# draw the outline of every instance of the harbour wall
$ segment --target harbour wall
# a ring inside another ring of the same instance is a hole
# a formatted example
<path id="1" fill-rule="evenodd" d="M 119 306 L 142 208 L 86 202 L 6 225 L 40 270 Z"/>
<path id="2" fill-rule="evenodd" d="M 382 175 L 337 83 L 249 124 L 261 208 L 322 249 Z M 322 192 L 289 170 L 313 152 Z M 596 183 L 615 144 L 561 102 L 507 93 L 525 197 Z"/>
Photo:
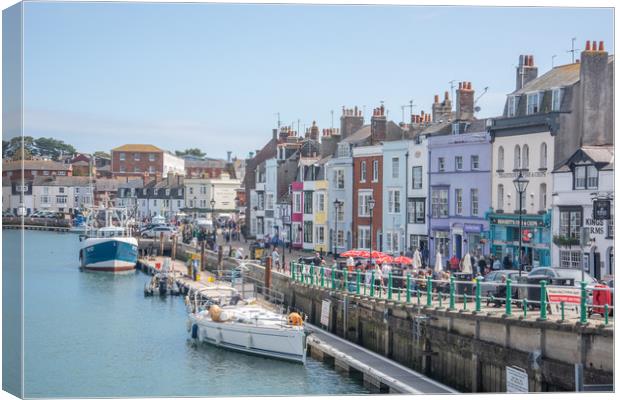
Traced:
<path id="1" fill-rule="evenodd" d="M 575 364 L 584 365 L 584 381 L 590 384 L 611 384 L 613 380 L 613 328 L 579 324 L 509 318 L 429 307 L 370 298 L 365 296 L 345 293 L 292 281 L 287 275 L 272 271 L 270 278 L 271 289 L 283 294 L 285 305 L 305 313 L 312 324 L 320 325 L 323 300 L 330 301 L 329 322 L 326 328 L 331 332 L 463 392 L 504 392 L 506 388 L 506 367 L 518 367 L 527 372 L 530 392 L 575 391 Z M 251 262 L 244 262 L 248 269 L 246 275 L 260 282 L 265 282 L 265 267 Z M 218 254 L 206 250 L 206 268 L 212 272 L 218 269 Z M 221 269 L 229 269 L 238 266 L 238 260 L 222 256 Z M 191 249 L 181 244 L 177 249 L 177 258 L 185 260 Z"/>

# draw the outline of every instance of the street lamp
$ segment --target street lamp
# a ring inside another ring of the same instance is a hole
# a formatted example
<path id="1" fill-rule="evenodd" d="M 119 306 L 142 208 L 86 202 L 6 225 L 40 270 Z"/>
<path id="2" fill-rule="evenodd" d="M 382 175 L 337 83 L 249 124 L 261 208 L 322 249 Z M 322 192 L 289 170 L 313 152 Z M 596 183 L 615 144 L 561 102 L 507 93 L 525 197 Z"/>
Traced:
<path id="1" fill-rule="evenodd" d="M 368 201 L 368 205 L 370 213 L 370 264 L 372 265 L 373 262 L 372 257 L 373 237 L 373 211 L 375 204 L 375 199 L 371 197 Z"/>
<path id="2" fill-rule="evenodd" d="M 340 208 L 343 204 L 343 202 L 337 199 L 332 203 L 334 204 L 335 212 L 335 226 L 333 252 L 334 258 L 336 258 L 337 252 L 338 226 L 338 217 L 340 209 Z"/>
<path id="3" fill-rule="evenodd" d="M 213 227 L 214 237 L 216 237 L 216 232 L 215 219 L 214 212 L 215 208 L 214 189 L 214 184 L 212 184 L 211 187 L 211 191 L 212 197 L 210 203 L 211 207 L 211 211 L 212 221 Z"/>
<path id="4" fill-rule="evenodd" d="M 521 277 L 522 271 L 521 252 L 522 254 L 522 226 L 523 222 L 522 218 L 523 210 L 523 194 L 526 190 L 529 182 L 529 180 L 522 175 L 522 171 L 519 171 L 519 174 L 517 178 L 513 180 L 513 183 L 517 192 L 519 195 L 519 248 L 518 252 L 519 272 L 519 277 Z"/>

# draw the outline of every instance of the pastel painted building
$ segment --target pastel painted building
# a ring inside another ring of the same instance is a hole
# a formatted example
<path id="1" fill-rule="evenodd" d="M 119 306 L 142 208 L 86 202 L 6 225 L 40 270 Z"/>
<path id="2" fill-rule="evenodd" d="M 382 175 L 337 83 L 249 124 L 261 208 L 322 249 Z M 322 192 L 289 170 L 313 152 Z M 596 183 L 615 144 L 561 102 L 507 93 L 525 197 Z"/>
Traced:
<path id="1" fill-rule="evenodd" d="M 431 239 L 430 256 L 432 264 L 438 248 L 445 260 L 455 256 L 460 259 L 467 253 L 478 256 L 488 254 L 489 246 L 485 239 L 490 226 L 484 215 L 490 207 L 491 189 L 491 148 L 490 137 L 486 130 L 486 119 L 468 122 L 454 121 L 451 127 L 451 134 L 431 136 L 428 141 L 430 168 L 430 227 Z"/>
<path id="2" fill-rule="evenodd" d="M 351 183 L 353 178 L 353 160 L 351 154 L 351 145 L 346 142 L 340 142 L 338 146 L 337 152 L 334 157 L 326 163 L 326 176 L 328 180 L 328 225 L 331 241 L 330 250 L 333 251 L 334 247 L 333 241 L 336 241 L 335 245 L 336 251 L 339 254 L 349 249 L 353 248 L 352 239 L 352 216 L 353 200 L 352 195 L 353 187 Z M 340 203 L 340 207 L 337 209 L 334 204 L 337 199 Z"/>
<path id="3" fill-rule="evenodd" d="M 292 226 L 291 230 L 292 236 L 292 247 L 298 249 L 303 248 L 303 234 L 304 212 L 303 208 L 304 202 L 304 183 L 299 181 L 295 181 L 291 183 L 292 203 L 291 222 Z"/>
<path id="4" fill-rule="evenodd" d="M 314 181 L 314 222 L 313 220 L 314 228 L 314 250 L 318 252 L 327 252 L 331 251 L 329 248 L 330 239 L 329 238 L 329 231 L 327 225 L 327 219 L 329 203 L 328 200 L 328 181 L 326 179 Z"/>
<path id="5" fill-rule="evenodd" d="M 401 141 L 384 142 L 382 146 L 383 162 L 383 207 L 382 211 L 383 215 L 383 241 L 381 251 L 394 255 L 398 255 L 405 250 L 405 246 L 407 234 L 406 201 L 408 197 L 407 183 L 408 181 L 408 158 L 410 153 L 413 149 L 413 142 L 409 140 L 399 140 Z"/>

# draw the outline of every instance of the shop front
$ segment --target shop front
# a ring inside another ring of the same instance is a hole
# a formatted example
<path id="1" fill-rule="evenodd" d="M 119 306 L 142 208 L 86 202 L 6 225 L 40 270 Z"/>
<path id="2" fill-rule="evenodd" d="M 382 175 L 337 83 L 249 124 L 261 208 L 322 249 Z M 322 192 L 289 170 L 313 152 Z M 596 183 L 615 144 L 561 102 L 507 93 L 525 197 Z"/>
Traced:
<path id="1" fill-rule="evenodd" d="M 522 215 L 522 229 L 520 230 L 519 214 L 507 214 L 487 213 L 487 219 L 489 223 L 489 238 L 491 245 L 491 253 L 503 261 L 507 256 L 515 269 L 522 261 L 524 266 L 533 268 L 551 266 L 551 212 L 536 215 L 528 214 Z M 519 243 L 520 235 L 522 252 L 519 258 Z"/>

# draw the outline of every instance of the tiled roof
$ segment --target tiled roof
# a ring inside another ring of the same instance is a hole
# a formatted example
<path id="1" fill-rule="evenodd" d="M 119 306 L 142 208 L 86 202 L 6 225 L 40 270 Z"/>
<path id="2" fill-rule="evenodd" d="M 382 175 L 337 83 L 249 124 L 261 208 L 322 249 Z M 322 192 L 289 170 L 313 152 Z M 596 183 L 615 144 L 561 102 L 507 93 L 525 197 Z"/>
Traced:
<path id="1" fill-rule="evenodd" d="M 154 145 L 146 144 L 126 144 L 119 147 L 112 149 L 112 151 L 116 151 L 137 152 L 160 152 L 164 151 Z"/>
<path id="2" fill-rule="evenodd" d="M 569 86 L 579 81 L 580 73 L 580 63 L 574 63 L 555 67 L 541 76 L 529 82 L 520 89 L 512 93 L 515 95 L 520 95 L 528 92 L 537 91 L 549 90 L 553 88 Z"/>
<path id="3" fill-rule="evenodd" d="M 23 163 L 24 170 L 56 170 L 65 171 L 73 169 L 70 164 L 66 164 L 54 161 L 40 160 L 24 160 L 24 165 Z M 7 161 L 3 162 L 2 166 L 3 170 L 9 171 L 22 170 L 22 160 L 17 160 L 15 161 Z"/>
<path id="4" fill-rule="evenodd" d="M 33 186 L 54 186 L 77 187 L 82 187 L 89 186 L 91 178 L 84 176 L 77 176 L 73 177 L 63 176 L 57 176 L 53 177 L 45 176 L 36 176 L 33 181 Z"/>

